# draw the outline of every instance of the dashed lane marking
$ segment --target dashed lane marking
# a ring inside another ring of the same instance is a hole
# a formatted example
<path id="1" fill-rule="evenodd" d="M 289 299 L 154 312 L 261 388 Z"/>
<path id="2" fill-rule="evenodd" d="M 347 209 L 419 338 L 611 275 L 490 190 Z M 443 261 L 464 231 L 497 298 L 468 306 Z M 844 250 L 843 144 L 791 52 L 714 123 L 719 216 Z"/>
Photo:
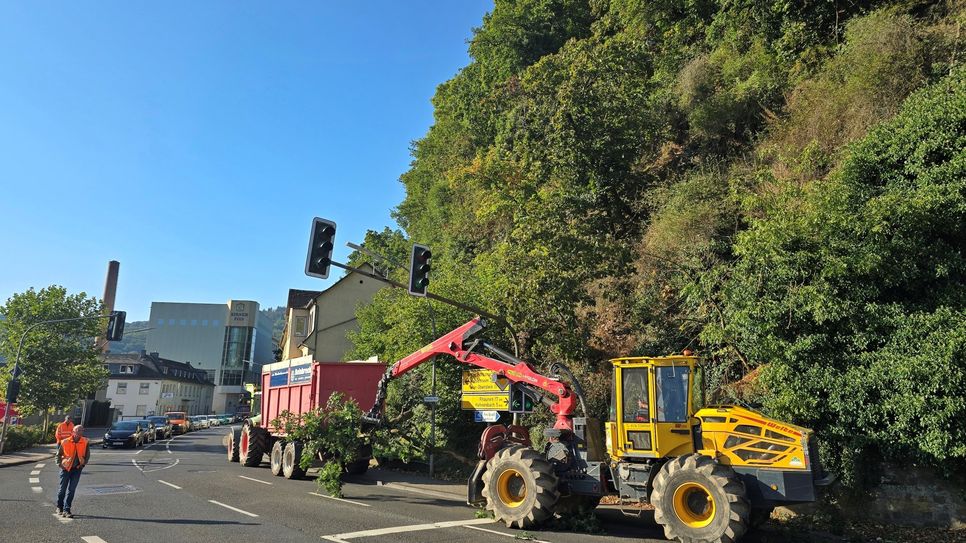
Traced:
<path id="1" fill-rule="evenodd" d="M 28 478 L 28 483 L 34 484 L 38 484 L 40 483 L 40 479 L 35 477 L 33 478 Z"/>
<path id="2" fill-rule="evenodd" d="M 345 543 L 346 540 L 360 538 L 386 535 L 407 532 L 425 531 L 444 528 L 458 527 L 483 524 L 489 524 L 495 522 L 493 519 L 486 518 L 482 519 L 475 519 L 424 524 L 408 525 L 386 528 L 322 536 L 322 539 L 336 543 Z"/>
<path id="3" fill-rule="evenodd" d="M 40 474 L 40 470 L 34 470 L 30 472 L 29 475 L 33 476 L 38 475 Z"/>
<path id="4" fill-rule="evenodd" d="M 259 515 L 242 510 L 220 502 L 213 500 L 207 500 L 211 503 L 215 504 L 242 514 L 247 515 L 251 517 L 258 517 Z"/>
<path id="5" fill-rule="evenodd" d="M 257 482 L 262 484 L 271 485 L 274 483 L 264 481 L 257 479 L 241 475 L 238 476 L 238 477 L 251 481 Z"/>
<path id="6" fill-rule="evenodd" d="M 39 494 L 43 492 L 43 491 L 42 487 L 36 486 L 30 488 L 35 493 Z"/>
<path id="7" fill-rule="evenodd" d="M 101 538 L 97 536 L 86 536 L 81 539 L 86 543 L 107 543 L 106 541 Z"/>
<path id="8" fill-rule="evenodd" d="M 162 480 L 158 480 L 158 482 L 173 488 L 176 489 L 180 490 L 183 488 L 181 487 L 173 484 Z"/>
<path id="9" fill-rule="evenodd" d="M 466 528 L 480 531 L 514 538 L 518 538 L 518 534 L 506 533 L 479 527 L 477 526 L 463 526 Z M 533 543 L 551 543 L 547 541 L 534 539 L 533 539 L 529 539 Z"/>
<path id="10" fill-rule="evenodd" d="M 309 492 L 309 494 L 330 499 L 344 502 L 357 505 L 366 507 L 370 507 L 370 504 L 363 503 L 345 499 L 322 494 L 314 492 Z"/>
<path id="11" fill-rule="evenodd" d="M 45 465 L 44 463 L 39 463 L 35 465 L 35 469 L 41 469 L 46 466 Z"/>

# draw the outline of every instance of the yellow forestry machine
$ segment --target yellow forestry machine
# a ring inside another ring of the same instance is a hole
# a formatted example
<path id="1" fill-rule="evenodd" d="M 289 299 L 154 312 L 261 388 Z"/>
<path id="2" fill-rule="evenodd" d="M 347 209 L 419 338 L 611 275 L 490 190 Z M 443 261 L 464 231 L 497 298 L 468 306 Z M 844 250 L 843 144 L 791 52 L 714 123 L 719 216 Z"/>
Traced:
<path id="1" fill-rule="evenodd" d="M 520 387 L 556 415 L 555 427 L 546 430 L 546 444 L 540 451 L 533 446 L 527 428 L 518 424 L 488 426 L 481 435 L 478 464 L 468 482 L 468 504 L 485 507 L 509 527 L 532 529 L 552 516 L 596 507 L 603 496 L 616 495 L 622 504 L 651 503 L 667 537 L 684 542 L 731 542 L 739 540 L 748 529 L 767 519 L 775 505 L 814 501 L 817 487 L 832 481 L 819 464 L 817 441 L 811 430 L 771 419 L 751 410 L 734 406 L 695 407 L 696 376 L 700 370 L 695 356 L 614 358 L 609 420 L 603 425 L 593 418 L 574 416 L 579 404 L 586 416 L 580 384 L 563 364 L 552 364 L 548 376 L 480 337 L 486 323 L 479 316 L 392 365 L 379 381 L 375 404 L 365 417 L 370 422 L 380 422 L 388 382 L 438 355 L 450 355 L 460 363 L 490 370 Z"/>

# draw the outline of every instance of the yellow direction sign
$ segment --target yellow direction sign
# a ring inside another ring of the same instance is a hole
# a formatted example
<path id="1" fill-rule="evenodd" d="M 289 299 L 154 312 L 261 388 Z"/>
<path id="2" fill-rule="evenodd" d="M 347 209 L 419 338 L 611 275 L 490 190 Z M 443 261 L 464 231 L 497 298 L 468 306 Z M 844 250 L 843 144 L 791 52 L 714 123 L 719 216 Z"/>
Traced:
<path id="1" fill-rule="evenodd" d="M 476 410 L 507 411 L 509 408 L 509 393 L 495 393 L 493 394 L 464 394 L 461 398 L 461 409 L 466 410 Z"/>
<path id="2" fill-rule="evenodd" d="M 462 393 L 468 394 L 507 392 L 510 383 L 507 378 L 503 376 L 497 377 L 496 373 L 490 370 L 482 369 L 469 369 L 462 372 Z"/>

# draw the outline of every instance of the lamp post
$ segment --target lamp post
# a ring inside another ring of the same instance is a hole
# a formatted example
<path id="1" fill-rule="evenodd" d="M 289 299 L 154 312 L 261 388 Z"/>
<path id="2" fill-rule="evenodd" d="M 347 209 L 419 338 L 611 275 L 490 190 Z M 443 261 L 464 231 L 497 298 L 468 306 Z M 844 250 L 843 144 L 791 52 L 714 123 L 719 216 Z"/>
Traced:
<path id="1" fill-rule="evenodd" d="M 27 327 L 20 338 L 11 379 L 8 384 L 7 403 L 0 432 L 0 455 L 3 454 L 5 439 L 10 418 L 11 409 L 11 404 L 15 402 L 20 385 L 18 378 L 20 374 L 19 362 L 24 342 L 29 332 L 35 328 L 42 325 L 103 318 L 108 317 L 113 318 L 117 317 L 119 312 L 113 312 L 108 315 L 98 315 L 41 321 L 32 324 Z M 123 323 L 120 328 L 123 330 Z"/>

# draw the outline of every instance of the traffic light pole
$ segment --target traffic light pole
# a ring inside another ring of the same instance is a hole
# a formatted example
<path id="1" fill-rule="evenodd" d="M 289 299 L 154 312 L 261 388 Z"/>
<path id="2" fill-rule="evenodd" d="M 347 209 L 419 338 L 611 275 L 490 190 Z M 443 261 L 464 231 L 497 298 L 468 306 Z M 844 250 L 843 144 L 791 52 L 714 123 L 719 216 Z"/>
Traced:
<path id="1" fill-rule="evenodd" d="M 19 361 L 24 342 L 29 332 L 33 329 L 42 325 L 110 317 L 114 314 L 104 315 L 99 314 L 92 316 L 50 320 L 37 322 L 30 325 L 26 328 L 20 339 L 15 359 L 15 364 L 13 370 L 11 379 L 8 383 L 8 392 L 6 396 L 6 404 L 5 411 L 0 432 L 0 455 L 3 455 L 6 434 L 10 419 L 12 401 L 17 399 L 10 394 L 9 387 L 14 386 L 17 391 L 19 388 L 19 383 L 16 379 L 20 376 Z"/>
<path id="2" fill-rule="evenodd" d="M 442 296 L 427 292 L 425 297 L 445 303 L 454 307 L 468 311 L 490 319 L 499 323 L 506 327 L 510 332 L 511 339 L 514 345 L 515 356 L 519 357 L 519 348 L 515 332 L 506 320 L 496 315 L 486 312 L 479 308 L 450 299 Z M 408 290 L 408 286 L 379 275 L 360 268 L 357 268 L 330 260 L 329 264 L 351 272 L 356 273 L 401 289 Z"/>

